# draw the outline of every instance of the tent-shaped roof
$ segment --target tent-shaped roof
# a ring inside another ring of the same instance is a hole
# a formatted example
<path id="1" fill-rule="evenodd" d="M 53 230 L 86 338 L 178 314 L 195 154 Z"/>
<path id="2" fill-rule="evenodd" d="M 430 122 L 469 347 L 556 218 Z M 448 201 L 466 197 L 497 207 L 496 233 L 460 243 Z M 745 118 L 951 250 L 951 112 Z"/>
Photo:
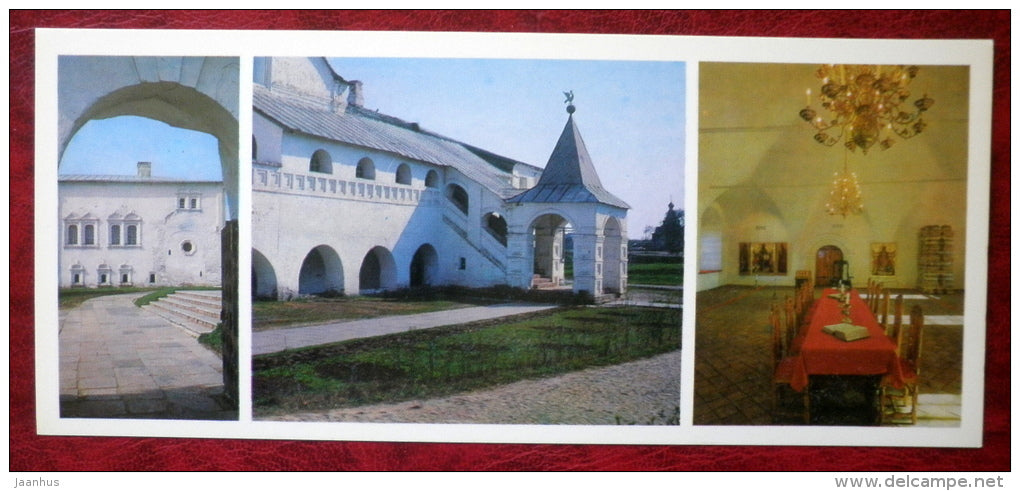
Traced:
<path id="1" fill-rule="evenodd" d="M 625 209 L 630 208 L 628 204 L 603 188 L 579 131 L 571 114 L 542 174 L 536 186 L 508 200 L 512 203 L 581 203 L 590 202 L 601 203 Z"/>

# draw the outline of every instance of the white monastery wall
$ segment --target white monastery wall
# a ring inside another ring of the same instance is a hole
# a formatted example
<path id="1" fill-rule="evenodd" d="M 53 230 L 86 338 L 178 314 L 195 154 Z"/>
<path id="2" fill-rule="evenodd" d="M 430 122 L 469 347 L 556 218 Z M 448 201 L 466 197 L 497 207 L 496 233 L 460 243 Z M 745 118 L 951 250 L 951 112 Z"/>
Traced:
<path id="1" fill-rule="evenodd" d="M 61 287 L 80 286 L 142 286 L 219 285 L 221 280 L 220 230 L 224 219 L 224 199 L 221 183 L 175 182 L 162 183 L 91 181 L 62 181 L 59 186 L 59 209 L 61 226 L 60 249 L 60 283 Z M 86 243 L 85 230 L 86 225 L 94 226 L 90 243 Z M 76 237 L 71 239 L 71 225 L 76 225 Z M 72 269 L 76 264 L 75 271 L 81 273 L 76 283 Z M 130 239 L 128 230 L 131 226 L 136 227 Z M 103 272 L 108 274 L 106 283 L 101 281 Z M 184 208 L 179 207 L 181 198 L 185 199 Z M 191 198 L 196 199 L 195 208 L 191 207 Z"/>

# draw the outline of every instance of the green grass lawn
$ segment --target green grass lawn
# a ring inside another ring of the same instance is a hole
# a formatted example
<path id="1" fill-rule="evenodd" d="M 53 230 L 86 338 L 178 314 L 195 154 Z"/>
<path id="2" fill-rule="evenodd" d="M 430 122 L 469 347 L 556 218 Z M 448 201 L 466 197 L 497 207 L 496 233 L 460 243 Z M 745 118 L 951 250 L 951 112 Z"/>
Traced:
<path id="1" fill-rule="evenodd" d="M 321 409 L 434 397 L 531 378 L 553 375 L 595 366 L 613 365 L 679 349 L 681 310 L 631 307 L 565 307 L 550 311 L 504 319 L 376 337 L 256 357 L 254 361 L 253 393 L 256 412 L 263 414 L 300 410 Z"/>
<path id="2" fill-rule="evenodd" d="M 628 283 L 636 285 L 643 284 L 647 285 L 668 286 L 679 286 L 683 284 L 683 264 L 679 262 L 675 263 L 632 263 L 628 265 Z"/>

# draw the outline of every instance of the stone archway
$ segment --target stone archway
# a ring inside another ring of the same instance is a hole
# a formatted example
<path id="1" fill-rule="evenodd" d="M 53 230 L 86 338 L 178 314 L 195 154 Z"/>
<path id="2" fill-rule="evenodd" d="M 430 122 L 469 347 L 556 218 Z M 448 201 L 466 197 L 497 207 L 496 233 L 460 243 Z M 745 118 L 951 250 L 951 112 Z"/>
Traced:
<path id="1" fill-rule="evenodd" d="M 337 295 L 342 293 L 344 289 L 342 264 L 338 254 L 330 247 L 323 244 L 312 249 L 304 258 L 299 272 L 298 293 L 304 295 Z"/>
<path id="2" fill-rule="evenodd" d="M 626 292 L 627 258 L 627 245 L 621 223 L 616 217 L 608 217 L 603 229 L 604 240 L 602 253 L 603 275 L 602 293 L 611 294 L 621 294 Z"/>
<path id="3" fill-rule="evenodd" d="M 434 247 L 427 243 L 418 248 L 413 257 L 410 266 L 410 286 L 415 287 L 428 286 L 434 284 L 438 266 L 438 255 Z"/>
<path id="4" fill-rule="evenodd" d="M 269 260 L 261 253 L 257 249 L 252 249 L 252 265 L 251 292 L 253 299 L 257 299 L 261 300 L 266 299 L 276 300 L 278 297 L 278 285 L 275 270 Z"/>
<path id="5" fill-rule="evenodd" d="M 239 161 L 238 134 L 240 63 L 237 57 L 131 57 L 109 56 L 61 56 L 58 60 L 58 165 L 71 139 L 89 121 L 124 116 L 139 116 L 162 122 L 175 127 L 207 133 L 215 137 L 217 141 L 226 205 L 221 244 L 222 285 L 223 375 L 225 396 L 237 407 L 239 380 L 237 343 L 238 323 L 238 195 Z"/>
<path id="6" fill-rule="evenodd" d="M 359 273 L 359 288 L 361 292 L 368 293 L 380 290 L 393 289 L 396 285 L 396 266 L 392 253 L 384 247 L 380 246 L 376 246 L 369 251 L 364 258 Z"/>
<path id="7" fill-rule="evenodd" d="M 568 245 L 567 231 L 572 227 L 568 219 L 559 214 L 549 213 L 540 216 L 534 219 L 528 229 L 531 236 L 532 252 L 532 288 L 553 288 L 566 285 L 573 277 L 573 262 L 567 268 L 567 258 L 573 256 L 567 251 Z"/>

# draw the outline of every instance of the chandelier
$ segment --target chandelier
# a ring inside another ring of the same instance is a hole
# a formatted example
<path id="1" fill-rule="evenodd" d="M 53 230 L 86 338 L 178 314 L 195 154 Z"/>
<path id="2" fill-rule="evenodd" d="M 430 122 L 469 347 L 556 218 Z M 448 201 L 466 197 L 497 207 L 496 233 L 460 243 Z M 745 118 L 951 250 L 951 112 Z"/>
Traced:
<path id="1" fill-rule="evenodd" d="M 863 211 L 862 194 L 856 173 L 850 173 L 847 168 L 846 151 L 844 151 L 844 164 L 842 172 L 835 171 L 829 198 L 825 205 L 828 215 L 842 215 L 845 219 L 848 214 L 858 214 Z"/>
<path id="2" fill-rule="evenodd" d="M 830 147 L 845 137 L 844 144 L 851 152 L 860 147 L 864 155 L 877 142 L 883 151 L 893 145 L 893 134 L 906 139 L 921 133 L 927 127 L 921 116 L 935 103 L 926 95 L 914 101 L 912 110 L 904 103 L 910 96 L 908 86 L 918 73 L 918 66 L 836 65 L 822 65 L 815 74 L 822 82 L 819 98 L 821 107 L 831 115 L 822 117 L 811 106 L 811 90 L 807 89 L 807 106 L 800 111 L 800 116 L 818 130 L 813 139 Z"/>

